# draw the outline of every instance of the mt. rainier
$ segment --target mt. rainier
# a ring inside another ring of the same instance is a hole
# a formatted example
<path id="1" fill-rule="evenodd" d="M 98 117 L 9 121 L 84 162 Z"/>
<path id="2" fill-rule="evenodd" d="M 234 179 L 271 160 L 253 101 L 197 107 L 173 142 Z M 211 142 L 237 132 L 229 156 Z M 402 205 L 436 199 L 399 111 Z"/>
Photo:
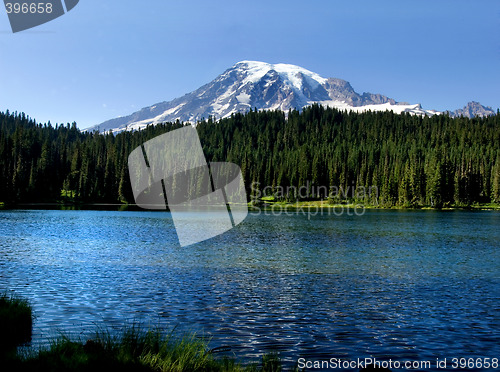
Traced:
<path id="1" fill-rule="evenodd" d="M 391 110 L 397 113 L 408 112 L 421 115 L 432 115 L 440 113 L 434 110 L 425 110 L 418 104 L 399 103 L 383 95 L 367 93 L 357 94 L 347 81 L 334 78 L 324 78 L 302 67 L 286 64 L 274 64 L 252 61 L 243 61 L 236 64 L 211 82 L 192 92 L 168 102 L 164 102 L 145 108 L 128 116 L 109 120 L 88 130 L 111 131 L 116 132 L 141 129 L 148 125 L 179 120 L 193 122 L 212 116 L 216 119 L 225 118 L 236 112 L 246 112 L 251 108 L 262 110 L 281 110 L 286 112 L 290 109 L 299 109 L 314 103 L 336 108 L 360 112 L 370 110 L 374 111 Z M 492 109 L 482 106 L 481 113 L 494 114 Z"/>

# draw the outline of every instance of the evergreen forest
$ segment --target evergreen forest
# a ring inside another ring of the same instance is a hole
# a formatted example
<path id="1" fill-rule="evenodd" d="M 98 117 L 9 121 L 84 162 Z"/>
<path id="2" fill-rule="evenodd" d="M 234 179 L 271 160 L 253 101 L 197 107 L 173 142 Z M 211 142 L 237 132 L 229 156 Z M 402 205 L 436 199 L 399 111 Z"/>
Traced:
<path id="1" fill-rule="evenodd" d="M 383 112 L 352 113 L 314 105 L 299 111 L 251 111 L 214 122 L 211 118 L 201 121 L 196 126 L 207 160 L 233 162 L 241 167 L 249 198 L 256 193 L 255 187 L 286 202 L 300 200 L 301 196 L 294 192 L 278 193 L 277 190 L 293 190 L 303 186 L 321 192 L 307 194 L 308 198 L 335 199 L 339 202 L 361 202 L 380 207 L 465 207 L 500 203 L 500 114 L 484 118 L 453 118 L 447 115 L 421 116 Z M 157 124 L 138 131 L 124 131 L 117 134 L 80 131 L 75 123 L 63 125 L 40 124 L 23 113 L 7 113 L 0 113 L 0 202 L 9 205 L 28 203 L 134 203 L 128 171 L 128 156 L 133 149 L 156 136 L 184 126 L 181 122 Z M 331 194 L 332 186 L 337 190 L 359 190 L 363 188 L 377 190 L 377 194 L 344 193 Z"/>

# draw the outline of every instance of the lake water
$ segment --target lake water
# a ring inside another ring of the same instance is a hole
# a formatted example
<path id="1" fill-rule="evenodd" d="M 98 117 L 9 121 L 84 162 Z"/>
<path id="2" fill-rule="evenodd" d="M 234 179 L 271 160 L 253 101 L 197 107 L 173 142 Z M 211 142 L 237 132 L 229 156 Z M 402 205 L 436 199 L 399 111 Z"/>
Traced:
<path id="1" fill-rule="evenodd" d="M 433 361 L 432 371 L 437 358 L 462 358 L 500 358 L 500 212 L 456 212 L 367 210 L 363 216 L 306 215 L 299 213 L 272 215 L 250 215 L 243 223 L 227 233 L 207 241 L 184 248 L 179 246 L 170 214 L 166 212 L 3 210 L 0 214 L 0 291 L 7 290 L 29 299 L 35 310 L 34 345 L 46 343 L 48 338 L 63 333 L 84 338 L 98 327 L 120 330 L 123 325 L 138 322 L 144 325 L 195 332 L 210 339 L 210 347 L 229 346 L 231 351 L 225 353 L 243 360 L 255 360 L 263 353 L 277 350 L 290 366 L 303 357 L 312 361 L 339 358 L 349 361 L 371 356 L 381 360 Z"/>

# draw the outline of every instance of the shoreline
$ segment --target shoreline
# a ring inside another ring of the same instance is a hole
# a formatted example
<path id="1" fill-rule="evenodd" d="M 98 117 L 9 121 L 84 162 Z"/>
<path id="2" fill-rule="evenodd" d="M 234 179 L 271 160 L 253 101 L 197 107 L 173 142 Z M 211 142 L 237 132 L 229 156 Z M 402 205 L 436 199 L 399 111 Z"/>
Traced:
<path id="1" fill-rule="evenodd" d="M 500 211 L 500 204 L 489 203 L 485 204 L 480 204 L 468 206 L 457 206 L 453 205 L 444 207 L 420 206 L 387 206 L 359 203 L 340 203 L 330 204 L 326 201 L 304 201 L 300 202 L 291 203 L 275 202 L 263 202 L 262 204 L 252 205 L 250 202 L 248 207 L 266 210 L 300 210 L 304 208 L 326 210 L 340 208 L 355 209 L 357 208 L 375 210 L 413 210 L 452 211 L 457 210 L 470 211 L 481 210 Z"/>
<path id="2" fill-rule="evenodd" d="M 324 210 L 347 209 L 382 210 L 411 210 L 416 211 L 420 210 L 441 211 L 500 211 L 500 204 L 493 203 L 477 204 L 468 206 L 454 205 L 441 207 L 423 206 L 398 206 L 400 205 L 389 206 L 359 203 L 354 202 L 348 203 L 339 203 L 331 204 L 327 201 L 323 200 L 301 201 L 292 203 L 261 200 L 257 203 L 251 202 L 248 203 L 249 211 L 261 210 L 272 211 L 300 211 L 304 209 Z M 161 212 L 169 211 L 169 208 L 157 210 L 149 209 L 144 209 L 136 204 L 110 203 L 71 203 L 71 204 L 55 202 L 27 203 L 10 203 L 0 202 L 0 210 L 13 210 L 17 209 L 28 210 L 97 210 L 120 211 L 148 211 L 152 212 L 156 211 Z"/>

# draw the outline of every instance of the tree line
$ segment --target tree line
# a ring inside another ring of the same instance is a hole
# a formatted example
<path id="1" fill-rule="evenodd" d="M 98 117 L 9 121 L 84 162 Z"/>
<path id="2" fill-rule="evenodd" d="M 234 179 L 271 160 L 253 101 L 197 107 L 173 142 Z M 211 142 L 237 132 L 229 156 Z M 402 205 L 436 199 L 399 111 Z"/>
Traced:
<path id="1" fill-rule="evenodd" d="M 452 118 L 446 115 L 424 116 L 386 112 L 353 113 L 314 105 L 300 111 L 292 110 L 288 112 L 251 110 L 245 114 L 236 114 L 215 123 L 210 117 L 196 125 L 207 161 L 230 161 L 241 167 L 249 198 L 253 194 L 252 185 L 281 199 L 292 201 L 305 197 L 292 191 L 284 194 L 277 191 L 311 188 L 306 197 L 338 199 L 337 202 L 362 202 L 383 206 L 423 207 L 470 206 L 475 204 L 500 203 L 500 114 L 484 118 Z M 86 203 L 134 203 L 128 172 L 128 156 L 133 149 L 152 138 L 183 126 L 181 122 L 157 124 L 139 131 L 103 134 L 79 131 L 75 123 L 63 125 L 40 124 L 23 113 L 7 113 L 0 113 L 0 201 L 10 204 L 21 203 L 66 201 Z M 377 193 L 340 193 L 332 194 L 331 190 L 360 190 L 377 189 Z"/>

